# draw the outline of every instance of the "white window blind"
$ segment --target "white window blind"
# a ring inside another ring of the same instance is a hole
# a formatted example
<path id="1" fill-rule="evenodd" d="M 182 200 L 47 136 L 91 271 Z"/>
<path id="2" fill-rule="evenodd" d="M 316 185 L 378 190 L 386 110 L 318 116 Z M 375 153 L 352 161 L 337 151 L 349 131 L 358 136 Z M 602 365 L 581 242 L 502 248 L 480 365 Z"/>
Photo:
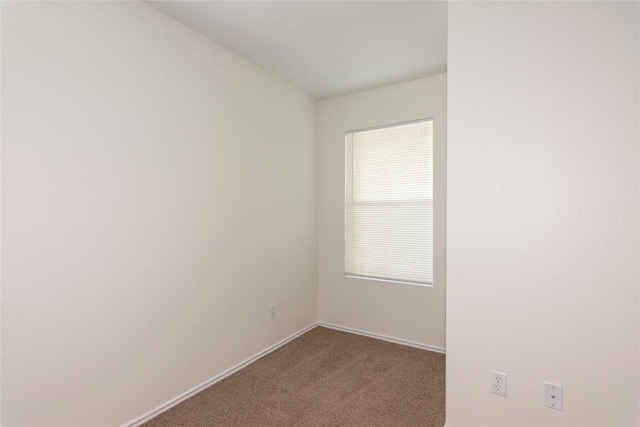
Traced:
<path id="1" fill-rule="evenodd" d="M 351 276 L 426 285 L 433 283 L 433 121 L 429 119 L 373 129 L 348 132 L 345 137 L 345 275 Z"/>

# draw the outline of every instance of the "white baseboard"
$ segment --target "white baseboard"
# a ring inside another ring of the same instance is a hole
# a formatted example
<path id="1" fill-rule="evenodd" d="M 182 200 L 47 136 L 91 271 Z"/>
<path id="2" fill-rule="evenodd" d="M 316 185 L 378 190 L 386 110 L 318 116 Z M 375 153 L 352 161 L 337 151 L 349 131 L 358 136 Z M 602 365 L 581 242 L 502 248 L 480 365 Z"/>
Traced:
<path id="1" fill-rule="evenodd" d="M 351 333 L 378 339 L 398 344 L 409 346 L 426 350 L 439 353 L 446 354 L 445 348 L 420 343 L 408 340 L 386 336 L 379 334 L 342 326 L 320 321 L 316 324 L 320 326 L 345 332 Z"/>
<path id="2" fill-rule="evenodd" d="M 194 395 L 247 366 L 270 353 L 317 326 L 319 322 L 315 322 L 291 335 L 240 363 L 219 374 L 195 387 L 174 398 L 143 415 L 124 425 L 123 427 L 136 427 L 148 421 Z"/>
<path id="3" fill-rule="evenodd" d="M 394 343 L 418 348 L 444 354 L 446 349 L 440 347 L 428 345 L 412 341 L 387 336 L 333 324 L 324 322 L 314 322 L 306 327 L 236 365 L 174 398 L 143 415 L 124 425 L 123 427 L 137 427 L 191 397 L 210 386 L 220 381 L 254 362 L 279 348 L 301 335 L 318 326 L 322 326 L 327 328 L 360 335 L 382 340 Z"/>

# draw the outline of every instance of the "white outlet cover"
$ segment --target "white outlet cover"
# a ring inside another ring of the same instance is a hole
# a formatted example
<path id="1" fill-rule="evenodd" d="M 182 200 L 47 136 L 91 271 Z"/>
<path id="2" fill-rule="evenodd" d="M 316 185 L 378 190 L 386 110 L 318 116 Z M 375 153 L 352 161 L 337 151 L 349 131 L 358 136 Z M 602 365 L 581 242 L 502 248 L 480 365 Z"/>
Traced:
<path id="1" fill-rule="evenodd" d="M 544 382 L 544 406 L 554 409 L 559 410 L 563 410 L 563 387 L 564 386 L 548 382 Z"/>
<path id="2" fill-rule="evenodd" d="M 507 389 L 507 374 L 500 372 L 491 370 L 490 373 L 490 392 L 498 395 L 506 397 Z"/>

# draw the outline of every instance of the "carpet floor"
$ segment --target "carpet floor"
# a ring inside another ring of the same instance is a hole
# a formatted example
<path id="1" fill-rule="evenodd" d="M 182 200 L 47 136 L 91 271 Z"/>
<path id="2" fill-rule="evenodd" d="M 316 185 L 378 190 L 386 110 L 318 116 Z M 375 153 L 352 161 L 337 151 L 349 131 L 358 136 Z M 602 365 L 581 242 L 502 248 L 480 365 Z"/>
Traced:
<path id="1" fill-rule="evenodd" d="M 445 417 L 445 355 L 321 327 L 317 327 L 236 373 L 202 391 L 146 423 L 144 427 L 257 426 L 444 426 Z"/>

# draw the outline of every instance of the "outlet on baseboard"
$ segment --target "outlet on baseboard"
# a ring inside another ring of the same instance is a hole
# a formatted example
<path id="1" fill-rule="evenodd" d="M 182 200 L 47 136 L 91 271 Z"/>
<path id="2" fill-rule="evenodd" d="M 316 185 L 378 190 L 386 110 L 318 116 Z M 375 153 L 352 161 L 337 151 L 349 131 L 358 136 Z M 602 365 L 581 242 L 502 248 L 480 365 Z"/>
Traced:
<path id="1" fill-rule="evenodd" d="M 276 317 L 276 304 L 274 303 L 275 304 L 270 304 L 269 313 L 269 318 L 272 319 Z"/>
<path id="2" fill-rule="evenodd" d="M 490 392 L 499 395 L 506 397 L 507 389 L 507 374 L 500 372 L 491 370 L 490 373 Z"/>

